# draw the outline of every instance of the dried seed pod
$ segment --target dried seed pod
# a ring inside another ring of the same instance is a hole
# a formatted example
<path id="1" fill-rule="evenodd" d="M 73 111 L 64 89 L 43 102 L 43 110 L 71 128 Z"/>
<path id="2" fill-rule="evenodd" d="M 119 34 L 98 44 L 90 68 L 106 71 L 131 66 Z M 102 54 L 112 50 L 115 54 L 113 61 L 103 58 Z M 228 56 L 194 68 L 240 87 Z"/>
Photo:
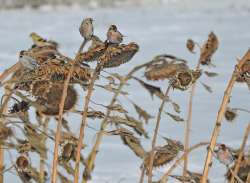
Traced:
<path id="1" fill-rule="evenodd" d="M 174 64 L 164 63 L 162 64 L 152 65 L 147 67 L 144 74 L 147 79 L 150 80 L 156 80 L 169 79 L 174 77 L 178 71 L 183 70 L 187 70 L 188 68 L 188 66 L 186 64 L 182 63 Z"/>
<path id="2" fill-rule="evenodd" d="M 199 71 L 186 70 L 182 70 L 182 71 L 177 72 L 173 80 L 173 87 L 179 89 L 183 91 L 188 89 L 201 75 L 201 72 Z"/>
<path id="3" fill-rule="evenodd" d="M 219 43 L 217 36 L 212 32 L 210 32 L 209 36 L 208 34 L 208 39 L 204 44 L 202 47 L 200 56 L 200 60 L 199 58 L 201 64 L 204 65 L 210 65 L 211 63 L 211 59 L 213 54 L 214 54 L 218 47 Z"/>
<path id="4" fill-rule="evenodd" d="M 194 53 L 195 44 L 193 40 L 192 39 L 188 39 L 186 43 L 186 46 L 188 50 L 192 53 Z"/>
<path id="5" fill-rule="evenodd" d="M 227 107 L 225 112 L 224 115 L 227 121 L 231 122 L 234 121 L 237 116 L 237 111 L 229 107 Z"/>
<path id="6" fill-rule="evenodd" d="M 27 156 L 23 154 L 24 155 L 20 155 L 16 160 L 16 165 L 19 170 L 24 171 L 28 168 L 29 164 L 30 164 Z"/>
<path id="7" fill-rule="evenodd" d="M 46 109 L 41 109 L 39 112 L 46 115 L 58 115 L 59 111 L 59 106 L 61 99 L 62 94 L 64 85 L 62 84 L 53 84 L 47 93 L 44 93 L 44 96 L 38 96 L 38 98 L 36 102 L 46 107 L 44 108 Z M 71 86 L 69 86 L 67 92 L 67 96 L 65 100 L 64 108 L 64 112 L 71 110 L 75 105 L 77 101 L 77 93 L 75 89 Z"/>

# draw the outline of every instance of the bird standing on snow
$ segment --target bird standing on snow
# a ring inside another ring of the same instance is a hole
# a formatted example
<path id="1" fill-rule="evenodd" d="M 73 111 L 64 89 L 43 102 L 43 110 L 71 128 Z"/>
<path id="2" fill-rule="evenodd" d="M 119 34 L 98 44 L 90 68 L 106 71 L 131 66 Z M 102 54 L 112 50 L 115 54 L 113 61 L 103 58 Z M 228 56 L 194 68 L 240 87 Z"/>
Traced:
<path id="1" fill-rule="evenodd" d="M 111 25 L 108 30 L 107 34 L 107 38 L 106 42 L 114 44 L 119 44 L 123 41 L 123 37 L 124 37 L 118 30 L 116 26 L 117 25 Z"/>

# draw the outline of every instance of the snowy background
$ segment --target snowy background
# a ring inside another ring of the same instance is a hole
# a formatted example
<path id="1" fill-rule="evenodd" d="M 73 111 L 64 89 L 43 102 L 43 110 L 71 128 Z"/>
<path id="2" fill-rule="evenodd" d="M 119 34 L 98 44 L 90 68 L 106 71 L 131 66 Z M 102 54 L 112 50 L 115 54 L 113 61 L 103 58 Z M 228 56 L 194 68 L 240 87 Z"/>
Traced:
<path id="1" fill-rule="evenodd" d="M 60 42 L 62 52 L 73 57 L 82 41 L 77 28 L 84 17 L 94 17 L 95 33 L 103 39 L 110 24 L 116 24 L 126 37 L 124 42 L 134 41 L 140 45 L 140 50 L 132 61 L 114 70 L 124 74 L 134 66 L 150 60 L 156 55 L 164 53 L 172 54 L 189 60 L 190 66 L 195 67 L 199 55 L 192 55 L 185 48 L 186 39 L 191 38 L 197 42 L 201 43 L 206 40 L 209 32 L 214 31 L 218 37 L 220 42 L 219 48 L 213 58 L 213 62 L 217 67 L 211 70 L 221 74 L 217 77 L 208 79 L 202 76 L 202 81 L 212 86 L 214 93 L 209 95 L 199 83 L 198 85 L 194 101 L 191 144 L 203 141 L 209 141 L 226 84 L 233 70 L 236 59 L 244 55 L 250 46 L 250 1 L 244 0 L 235 1 L 231 0 L 212 1 L 199 0 L 156 1 L 159 2 L 151 4 L 152 1 L 141 1 L 140 6 L 136 3 L 123 6 L 100 7 L 96 4 L 86 7 L 75 5 L 69 7 L 63 6 L 52 7 L 47 5 L 35 10 L 27 8 L 16 10 L 0 10 L 0 72 L 14 64 L 17 60 L 19 51 L 26 49 L 32 44 L 29 36 L 30 32 L 36 32 L 46 37 Z M 93 176 L 92 183 L 107 182 L 114 183 L 119 182 L 126 183 L 139 182 L 141 160 L 134 155 L 121 141 L 118 137 L 105 137 L 97 158 L 96 166 Z M 250 120 L 250 114 L 241 112 L 234 123 L 223 123 L 221 134 L 218 141 L 223 142 L 233 147 L 238 148 L 243 137 L 244 130 Z M 149 94 L 142 89 L 138 90 L 138 83 L 132 81 L 130 86 L 125 89 L 133 92 L 128 96 L 143 107 L 155 117 L 160 103 L 156 97 L 153 101 Z M 160 130 L 160 135 L 184 141 L 184 124 L 174 122 L 163 113 Z M 250 109 L 249 91 L 245 85 L 237 84 L 233 91 L 233 95 L 230 106 Z M 202 172 L 206 152 L 204 148 L 191 154 L 189 170 Z M 181 105 L 181 116 L 186 118 L 189 92 L 183 92 L 175 91 L 171 93 L 173 100 Z M 225 168 L 215 160 L 210 173 L 210 179 L 212 183 L 220 183 L 224 181 Z M 94 94 L 94 100 L 108 105 L 110 98 L 102 90 L 96 90 Z M 66 116 L 70 123 L 72 129 L 77 133 L 80 122 L 80 116 Z M 95 139 L 93 130 L 87 129 L 87 143 L 90 149 Z M 18 182 L 13 174 L 6 173 L 5 182 Z M 147 128 L 150 136 L 155 123 L 151 121 Z M 167 167 L 155 170 L 156 177 L 162 174 Z M 77 108 L 82 109 L 83 102 L 80 94 Z M 143 144 L 148 150 L 151 142 L 147 140 Z M 166 82 L 153 83 L 160 86 L 166 86 Z M 98 129 L 99 122 L 91 123 L 91 125 Z M 181 172 L 182 166 L 180 165 L 175 173 Z M 132 107 L 128 105 L 126 109 L 133 112 Z M 165 110 L 170 110 L 170 106 L 166 105 Z M 136 76 L 142 76 L 143 72 L 139 72 Z M 158 144 L 163 142 L 160 136 Z M 56 128 L 54 123 L 51 128 Z M 169 182 L 177 182 L 170 179 Z M 121 96 L 120 100 L 124 100 Z"/>

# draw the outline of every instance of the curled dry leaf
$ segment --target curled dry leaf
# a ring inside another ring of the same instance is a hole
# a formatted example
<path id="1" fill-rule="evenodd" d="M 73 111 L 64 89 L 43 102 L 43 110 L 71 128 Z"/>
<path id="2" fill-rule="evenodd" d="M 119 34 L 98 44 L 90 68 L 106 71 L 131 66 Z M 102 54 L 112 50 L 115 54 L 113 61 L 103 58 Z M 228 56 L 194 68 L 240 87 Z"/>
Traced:
<path id="1" fill-rule="evenodd" d="M 131 133 L 125 132 L 127 133 L 120 133 L 120 136 L 124 144 L 128 146 L 138 157 L 142 158 L 144 157 L 146 153 L 144 149 L 141 144 L 140 140 L 136 137 L 130 132 Z"/>
<path id="2" fill-rule="evenodd" d="M 216 50 L 217 50 L 219 43 L 217 36 L 212 32 L 210 32 L 209 36 L 208 34 L 208 39 L 204 44 L 202 47 L 201 51 L 200 58 L 199 60 L 202 65 L 210 65 L 211 63 L 211 59 Z"/>
<path id="3" fill-rule="evenodd" d="M 170 102 L 172 105 L 175 112 L 180 113 L 181 111 L 180 110 L 180 106 L 176 103 L 171 100 Z"/>
<path id="4" fill-rule="evenodd" d="M 212 72 L 204 71 L 204 74 L 209 77 L 215 77 L 219 75 L 218 73 Z"/>
<path id="5" fill-rule="evenodd" d="M 113 111 L 116 111 L 122 113 L 129 113 L 119 104 L 115 104 L 111 106 L 107 106 L 107 108 Z"/>
<path id="6" fill-rule="evenodd" d="M 118 124 L 122 124 L 130 127 L 134 129 L 139 135 L 143 135 L 147 138 L 148 136 L 146 132 L 143 127 L 143 123 L 139 121 L 134 119 L 134 118 L 127 115 L 126 114 L 126 118 L 124 118 L 117 116 L 110 116 L 109 118 L 109 122 L 111 123 Z"/>
<path id="7" fill-rule="evenodd" d="M 211 87 L 206 84 L 202 82 L 200 82 L 202 85 L 206 90 L 207 91 L 210 93 L 212 93 L 213 92 Z"/>
<path id="8" fill-rule="evenodd" d="M 141 118 L 143 118 L 147 124 L 149 120 L 149 119 L 154 117 L 152 116 L 146 111 L 139 106 L 134 103 L 132 103 L 136 111 L 139 116 L 139 120 Z"/>
<path id="9" fill-rule="evenodd" d="M 196 53 L 194 51 L 195 45 L 194 41 L 192 39 L 188 39 L 186 43 L 186 46 L 188 50 L 192 53 Z"/>
<path id="10" fill-rule="evenodd" d="M 158 147 L 156 147 L 155 154 L 153 162 L 153 167 L 159 167 L 165 165 L 170 162 L 176 158 L 180 150 L 180 147 L 175 144 L 173 140 L 173 143 L 170 143 L 169 143 L 166 145 Z M 144 159 L 144 166 L 146 169 L 146 173 L 148 173 L 150 157 L 150 153 L 149 151 Z"/>
<path id="11" fill-rule="evenodd" d="M 143 81 L 135 77 L 133 78 L 138 81 L 151 95 L 153 97 L 154 95 L 158 97 L 163 100 L 164 99 L 164 95 L 160 88 L 156 86 L 148 84 L 149 83 L 146 83 Z"/>
<path id="12" fill-rule="evenodd" d="M 184 122 L 184 119 L 177 115 L 172 114 L 168 112 L 164 112 L 174 120 L 177 122 Z"/>

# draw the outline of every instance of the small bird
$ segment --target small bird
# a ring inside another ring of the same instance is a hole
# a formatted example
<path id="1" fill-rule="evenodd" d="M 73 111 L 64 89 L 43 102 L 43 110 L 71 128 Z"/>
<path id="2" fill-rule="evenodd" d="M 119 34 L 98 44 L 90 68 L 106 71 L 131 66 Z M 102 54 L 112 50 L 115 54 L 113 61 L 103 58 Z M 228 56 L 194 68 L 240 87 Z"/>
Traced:
<path id="1" fill-rule="evenodd" d="M 31 38 L 35 46 L 41 47 L 48 46 L 52 46 L 56 48 L 58 47 L 58 43 L 57 43 L 54 41 L 49 40 L 49 41 L 41 37 L 41 36 L 34 32 L 33 31 L 30 35 Z"/>
<path id="2" fill-rule="evenodd" d="M 19 61 L 24 68 L 31 70 L 35 69 L 37 66 L 37 61 L 33 58 L 27 54 L 26 55 L 26 51 L 22 50 L 19 55 Z"/>
<path id="3" fill-rule="evenodd" d="M 234 158 L 230 148 L 228 147 L 224 144 L 221 144 L 217 147 L 219 148 L 215 151 L 216 157 L 221 163 L 227 166 L 229 166 L 232 162 L 233 164 Z"/>
<path id="4" fill-rule="evenodd" d="M 111 25 L 108 30 L 107 34 L 107 38 L 106 42 L 114 44 L 120 44 L 123 40 L 123 36 L 124 38 L 123 34 L 121 34 L 118 30 L 117 26 L 115 25 Z"/>
<path id="5" fill-rule="evenodd" d="M 93 23 L 93 19 L 91 18 L 87 18 L 83 20 L 79 28 L 79 31 L 82 37 L 87 41 L 91 39 L 93 35 L 94 31 Z"/>

